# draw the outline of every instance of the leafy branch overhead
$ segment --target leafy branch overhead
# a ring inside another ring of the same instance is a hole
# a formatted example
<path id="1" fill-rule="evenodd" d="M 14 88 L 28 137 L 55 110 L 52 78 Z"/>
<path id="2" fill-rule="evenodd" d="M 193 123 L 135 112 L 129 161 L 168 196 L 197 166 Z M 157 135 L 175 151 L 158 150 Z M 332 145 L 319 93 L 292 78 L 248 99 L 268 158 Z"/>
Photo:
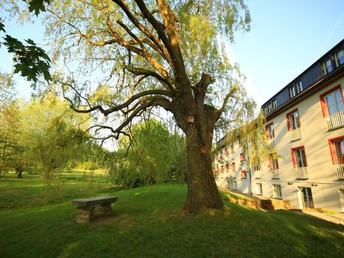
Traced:
<path id="1" fill-rule="evenodd" d="M 33 40 L 29 39 L 25 40 L 26 44 L 15 38 L 7 34 L 3 38 L 3 42 L 0 41 L 0 48 L 2 44 L 7 48 L 9 53 L 13 53 L 14 71 L 22 76 L 27 78 L 27 80 L 37 82 L 39 76 L 42 75 L 46 81 L 51 80 L 51 76 L 49 70 L 51 66 L 51 60 L 42 48 L 37 46 Z M 50 0 L 34 0 L 30 1 L 26 0 L 22 0 L 29 5 L 29 12 L 34 12 L 36 16 L 41 12 L 46 10 L 45 9 L 44 3 L 50 4 Z M 0 30 L 6 34 L 5 25 L 0 19 Z"/>

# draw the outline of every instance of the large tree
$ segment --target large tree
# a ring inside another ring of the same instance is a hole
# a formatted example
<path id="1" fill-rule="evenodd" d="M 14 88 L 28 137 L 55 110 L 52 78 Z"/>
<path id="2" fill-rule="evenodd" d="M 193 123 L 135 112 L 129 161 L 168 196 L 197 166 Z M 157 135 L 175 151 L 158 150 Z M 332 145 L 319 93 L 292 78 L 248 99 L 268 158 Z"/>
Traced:
<path id="1" fill-rule="evenodd" d="M 78 0 L 74 1 L 53 1 L 47 8 L 49 15 L 46 19 L 47 34 L 54 42 L 53 61 L 62 56 L 64 69 L 69 71 L 68 81 L 64 80 L 63 85 L 66 90 L 71 89 L 74 94 L 66 91 L 66 97 L 70 100 L 72 108 L 77 112 L 102 114 L 107 117 L 113 117 L 113 123 L 96 125 L 107 130 L 117 139 L 121 134 L 127 134 L 126 129 L 135 118 L 146 112 L 150 112 L 157 108 L 162 108 L 173 114 L 175 121 L 185 134 L 187 147 L 188 193 L 184 208 L 192 213 L 211 208 L 221 208 L 223 204 L 216 186 L 212 169 L 211 150 L 215 126 L 226 126 L 227 131 L 236 126 L 252 111 L 245 91 L 240 82 L 242 76 L 237 66 L 228 61 L 226 43 L 233 41 L 235 30 L 249 30 L 250 15 L 243 0 L 219 0 L 215 1 L 205 0 L 194 1 L 190 0 L 146 0 Z M 96 89 L 96 93 L 86 92 L 87 88 Z"/>

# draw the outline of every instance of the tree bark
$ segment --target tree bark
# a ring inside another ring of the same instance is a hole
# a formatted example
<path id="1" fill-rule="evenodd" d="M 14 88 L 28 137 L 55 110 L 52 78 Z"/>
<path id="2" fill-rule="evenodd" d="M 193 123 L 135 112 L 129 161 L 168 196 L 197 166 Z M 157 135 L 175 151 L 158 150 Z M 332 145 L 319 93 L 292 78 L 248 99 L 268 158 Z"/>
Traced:
<path id="1" fill-rule="evenodd" d="M 17 170 L 17 177 L 18 179 L 22 179 L 23 177 L 22 176 L 23 170 Z"/>
<path id="2" fill-rule="evenodd" d="M 221 198 L 217 187 L 212 169 L 211 147 L 212 139 L 212 132 L 204 133 L 205 125 L 203 125 L 203 130 L 198 128 L 193 124 L 189 124 L 186 134 L 187 154 L 187 167 L 188 171 L 187 176 L 188 187 L 187 198 L 184 209 L 190 213 L 198 213 L 204 210 L 211 209 L 221 209 L 223 206 L 223 202 Z"/>

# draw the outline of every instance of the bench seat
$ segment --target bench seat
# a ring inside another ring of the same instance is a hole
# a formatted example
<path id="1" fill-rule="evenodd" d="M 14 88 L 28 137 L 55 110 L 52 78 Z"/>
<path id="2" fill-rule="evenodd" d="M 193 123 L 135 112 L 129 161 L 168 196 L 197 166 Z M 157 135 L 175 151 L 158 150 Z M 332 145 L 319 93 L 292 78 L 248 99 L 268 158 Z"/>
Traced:
<path id="1" fill-rule="evenodd" d="M 72 200 L 72 204 L 76 206 L 77 207 L 77 211 L 76 222 L 79 223 L 87 223 L 93 221 L 98 217 L 107 216 L 105 215 L 110 215 L 112 211 L 111 206 L 111 204 L 117 201 L 118 197 L 110 196 L 97 196 L 99 197 L 94 197 L 78 199 Z"/>

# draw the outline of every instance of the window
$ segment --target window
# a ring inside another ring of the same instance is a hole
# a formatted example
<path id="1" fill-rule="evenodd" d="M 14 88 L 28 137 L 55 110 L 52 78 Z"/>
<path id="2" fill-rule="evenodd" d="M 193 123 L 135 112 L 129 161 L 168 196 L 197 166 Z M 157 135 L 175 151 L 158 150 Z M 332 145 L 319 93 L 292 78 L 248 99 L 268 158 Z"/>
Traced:
<path id="1" fill-rule="evenodd" d="M 292 98 L 296 96 L 298 94 L 303 91 L 303 86 L 302 81 L 299 81 L 297 82 L 293 85 L 290 87 L 289 88 L 289 92 L 290 98 Z"/>
<path id="2" fill-rule="evenodd" d="M 256 193 L 259 195 L 263 195 L 263 190 L 262 183 L 256 183 Z"/>
<path id="3" fill-rule="evenodd" d="M 235 173 L 236 171 L 235 167 L 235 163 L 234 162 L 231 164 L 232 170 L 232 172 Z"/>
<path id="4" fill-rule="evenodd" d="M 266 128 L 266 135 L 268 140 L 273 139 L 275 136 L 274 127 L 273 123 L 271 123 L 267 125 Z"/>
<path id="5" fill-rule="evenodd" d="M 288 131 L 291 131 L 296 129 L 300 127 L 300 119 L 298 110 L 297 109 L 287 114 L 286 119 L 287 117 L 287 121 Z"/>
<path id="6" fill-rule="evenodd" d="M 303 86 L 302 81 L 299 81 L 295 83 L 296 88 L 298 93 L 302 92 L 303 90 Z"/>
<path id="7" fill-rule="evenodd" d="M 230 150 L 231 154 L 234 154 L 234 145 L 232 143 L 230 146 Z"/>
<path id="8" fill-rule="evenodd" d="M 245 161 L 245 154 L 244 153 L 240 153 L 240 161 Z"/>
<path id="9" fill-rule="evenodd" d="M 242 170 L 241 173 L 241 177 L 242 179 L 246 179 L 247 177 L 247 171 L 246 170 Z"/>
<path id="10" fill-rule="evenodd" d="M 272 102 L 272 106 L 273 110 L 277 108 L 277 100 L 273 100 Z"/>
<path id="11" fill-rule="evenodd" d="M 336 65 L 337 67 L 343 64 L 344 62 L 344 50 L 342 50 L 338 51 L 335 55 L 335 57 Z"/>
<path id="12" fill-rule="evenodd" d="M 277 100 L 272 100 L 272 101 L 268 103 L 266 107 L 264 109 L 265 114 L 267 114 L 271 112 L 275 109 L 277 108 Z"/>
<path id="13" fill-rule="evenodd" d="M 224 172 L 229 173 L 229 164 L 226 164 L 226 171 Z"/>
<path id="14" fill-rule="evenodd" d="M 322 67 L 324 75 L 325 75 L 333 71 L 332 61 L 330 57 L 329 59 L 328 59 L 324 62 L 322 63 Z"/>
<path id="15" fill-rule="evenodd" d="M 325 93 L 320 96 L 322 107 L 324 117 L 333 115 L 337 113 L 342 112 L 344 111 L 343 98 L 342 91 L 340 86 L 337 87 Z"/>
<path id="16" fill-rule="evenodd" d="M 269 159 L 269 166 L 270 170 L 274 171 L 279 169 L 278 160 L 276 156 L 275 158 L 273 154 L 270 154 Z"/>
<path id="17" fill-rule="evenodd" d="M 273 184 L 273 197 L 276 198 L 282 198 L 282 192 L 281 185 L 275 184 Z"/>
<path id="18" fill-rule="evenodd" d="M 330 148 L 333 164 L 344 164 L 344 136 L 342 136 L 337 138 L 331 139 L 329 141 Z"/>
<path id="19" fill-rule="evenodd" d="M 296 90 L 296 88 L 294 84 L 293 87 L 292 85 L 289 89 L 289 94 L 291 99 L 292 98 L 296 96 L 297 95 Z"/>
<path id="20" fill-rule="evenodd" d="M 303 146 L 301 147 L 293 148 L 292 151 L 293 166 L 296 168 L 307 167 L 307 161 L 306 159 L 305 150 Z"/>
<path id="21" fill-rule="evenodd" d="M 260 160 L 258 159 L 255 163 L 253 167 L 254 171 L 260 171 Z"/>

